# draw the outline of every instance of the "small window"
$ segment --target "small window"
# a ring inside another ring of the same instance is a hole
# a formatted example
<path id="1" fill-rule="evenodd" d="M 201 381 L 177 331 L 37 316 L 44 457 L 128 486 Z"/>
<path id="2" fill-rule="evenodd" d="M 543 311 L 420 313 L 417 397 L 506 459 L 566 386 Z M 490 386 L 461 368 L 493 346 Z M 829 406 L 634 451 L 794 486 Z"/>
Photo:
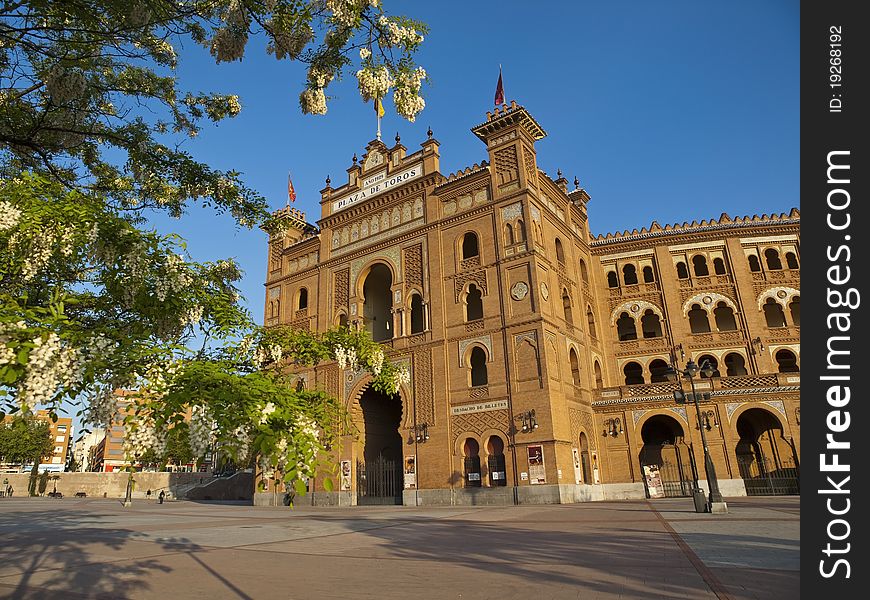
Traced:
<path id="1" fill-rule="evenodd" d="M 776 249 L 770 248 L 765 250 L 764 254 L 768 270 L 782 270 L 782 264 L 780 259 L 779 254 Z"/>
<path id="2" fill-rule="evenodd" d="M 465 442 L 463 448 L 465 477 L 466 487 L 481 487 L 481 460 L 479 454 L 479 444 L 472 438 L 468 438 Z"/>
<path id="3" fill-rule="evenodd" d="M 515 233 L 516 237 L 516 242 L 519 243 L 525 241 L 526 237 L 525 233 L 524 224 L 522 220 L 517 220 L 516 223 Z"/>
<path id="4" fill-rule="evenodd" d="M 766 323 L 769 328 L 779 328 L 786 327 L 786 322 L 784 312 L 782 306 L 772 298 L 768 298 L 763 306 Z"/>
<path id="5" fill-rule="evenodd" d="M 648 309 L 641 318 L 641 322 L 642 334 L 644 338 L 658 338 L 663 336 L 663 334 L 660 317 L 652 310 Z"/>
<path id="6" fill-rule="evenodd" d="M 586 264 L 582 259 L 579 261 L 581 278 L 584 283 L 588 284 L 589 280 L 588 279 L 588 274 Z"/>
<path id="7" fill-rule="evenodd" d="M 718 361 L 715 356 L 707 354 L 709 355 L 703 355 L 698 359 L 697 363 L 701 369 L 705 366 L 705 363 L 709 363 L 709 365 L 713 370 L 711 377 L 721 377 L 718 367 Z M 704 377 L 703 373 L 699 373 L 701 377 Z"/>
<path id="8" fill-rule="evenodd" d="M 477 235 L 473 232 L 468 232 L 463 236 L 462 247 L 462 256 L 463 260 L 479 256 L 479 247 Z"/>
<path id="9" fill-rule="evenodd" d="M 794 270 L 798 270 L 800 267 L 796 256 L 793 252 L 789 252 L 785 254 L 786 262 L 788 269 Z"/>
<path id="10" fill-rule="evenodd" d="M 631 264 L 628 264 L 623 267 L 623 279 L 626 285 L 635 285 L 638 283 L 638 279 L 635 265 Z"/>
<path id="11" fill-rule="evenodd" d="M 644 384 L 643 369 L 641 365 L 635 362 L 629 362 L 624 366 L 623 371 L 625 378 L 625 385 L 633 385 Z"/>
<path id="12" fill-rule="evenodd" d="M 511 224 L 505 224 L 504 228 L 505 234 L 505 245 L 510 246 L 515 243 L 514 238 L 513 228 L 512 228 Z"/>
<path id="13" fill-rule="evenodd" d="M 790 311 L 792 319 L 792 322 L 795 327 L 800 327 L 800 296 L 795 296 L 789 306 Z"/>
<path id="14" fill-rule="evenodd" d="M 676 264 L 676 268 L 678 279 L 688 279 L 689 275 L 688 268 L 684 262 L 681 261 Z"/>
<path id="15" fill-rule="evenodd" d="M 776 352 L 775 357 L 778 367 L 778 371 L 781 373 L 786 373 L 799 372 L 799 368 L 797 364 L 797 360 L 795 354 L 789 350 L 783 349 Z"/>
<path id="16" fill-rule="evenodd" d="M 586 317 L 587 315 L 588 332 L 592 337 L 597 338 L 597 334 L 594 314 L 591 307 L 588 307 Z"/>
<path id="17" fill-rule="evenodd" d="M 709 275 L 709 271 L 706 257 L 703 255 L 697 255 L 692 258 L 692 262 L 695 276 L 700 277 L 707 276 Z"/>
<path id="18" fill-rule="evenodd" d="M 561 242 L 559 238 L 555 238 L 555 245 L 556 255 L 558 263 L 564 265 L 565 259 L 563 247 Z"/>
<path id="19" fill-rule="evenodd" d="M 483 318 L 482 294 L 475 284 L 470 284 L 468 290 L 466 297 L 466 321 L 473 321 Z"/>
<path id="20" fill-rule="evenodd" d="M 608 287 L 613 288 L 618 288 L 619 284 L 618 277 L 614 271 L 609 271 L 607 274 Z"/>
<path id="21" fill-rule="evenodd" d="M 308 307 L 308 293 L 307 288 L 300 288 L 298 299 L 298 304 L 297 309 L 300 310 L 304 309 Z"/>
<path id="22" fill-rule="evenodd" d="M 730 353 L 726 355 L 724 360 L 726 368 L 726 376 L 743 376 L 748 374 L 745 364 L 745 360 L 743 356 L 737 353 Z"/>
<path id="23" fill-rule="evenodd" d="M 748 260 L 749 266 L 751 272 L 760 272 L 761 268 L 759 258 L 754 254 L 748 256 Z"/>
<path id="24" fill-rule="evenodd" d="M 410 320 L 411 334 L 423 333 L 424 329 L 423 306 L 422 297 L 418 294 L 413 294 L 411 301 L 411 309 Z"/>
<path id="25" fill-rule="evenodd" d="M 601 367 L 599 362 L 596 360 L 594 363 L 594 374 L 597 388 L 603 388 L 603 376 Z"/>
<path id="26" fill-rule="evenodd" d="M 667 373 L 669 366 L 663 359 L 655 359 L 649 363 L 650 379 L 650 383 L 665 383 L 668 381 L 666 373 Z"/>
<path id="27" fill-rule="evenodd" d="M 579 360 L 576 352 L 572 347 L 569 352 L 569 357 L 572 375 L 573 384 L 576 386 L 581 386 Z"/>
<path id="28" fill-rule="evenodd" d="M 733 331 L 737 330 L 737 325 L 735 315 L 733 309 L 724 302 L 719 302 L 713 312 L 716 325 L 718 331 Z"/>
<path id="29" fill-rule="evenodd" d="M 471 387 L 488 385 L 488 376 L 486 362 L 486 353 L 481 347 L 474 347 L 470 355 L 471 379 Z"/>
<path id="30" fill-rule="evenodd" d="M 715 275 L 726 275 L 726 269 L 725 264 L 723 259 L 718 257 L 713 259 L 714 271 Z"/>
<path id="31" fill-rule="evenodd" d="M 697 304 L 694 304 L 688 314 L 690 325 L 691 333 L 707 333 L 711 332 L 708 313 Z"/>
<path id="32" fill-rule="evenodd" d="M 645 266 L 643 269 L 643 277 L 644 283 L 652 283 L 655 281 L 653 268 L 650 266 Z"/>
<path id="33" fill-rule="evenodd" d="M 573 326 L 573 319 L 572 306 L 571 299 L 568 293 L 567 289 L 563 289 L 562 301 L 563 303 L 563 313 L 565 321 L 569 324 Z"/>
<path id="34" fill-rule="evenodd" d="M 637 334 L 635 320 L 627 312 L 623 312 L 620 316 L 616 323 L 618 339 L 620 341 L 628 341 L 637 339 Z"/>
<path id="35" fill-rule="evenodd" d="M 504 452 L 505 443 L 500 437 L 495 435 L 490 437 L 487 444 L 489 479 L 490 486 L 494 487 L 507 485 L 506 470 L 506 462 Z"/>

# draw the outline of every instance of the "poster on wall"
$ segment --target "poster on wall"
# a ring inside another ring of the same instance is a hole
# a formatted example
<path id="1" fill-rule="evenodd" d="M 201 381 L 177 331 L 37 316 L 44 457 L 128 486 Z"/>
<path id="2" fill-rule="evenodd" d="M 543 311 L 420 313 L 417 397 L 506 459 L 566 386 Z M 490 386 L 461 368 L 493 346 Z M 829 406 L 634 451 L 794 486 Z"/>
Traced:
<path id="1" fill-rule="evenodd" d="M 645 478 L 650 498 L 657 498 L 664 497 L 664 489 L 660 474 L 658 465 L 644 465 L 643 468 Z"/>
<path id="2" fill-rule="evenodd" d="M 576 448 L 572 448 L 572 452 L 574 472 L 575 483 L 578 484 L 583 483 L 582 478 L 581 462 L 580 459 L 579 450 Z"/>
<path id="3" fill-rule="evenodd" d="M 416 465 L 415 456 L 406 456 L 404 460 L 404 489 L 416 489 Z"/>
<path id="4" fill-rule="evenodd" d="M 543 455 L 543 449 L 541 445 L 531 445 L 527 447 L 529 470 L 530 484 L 546 484 L 546 478 Z"/>
<path id="5" fill-rule="evenodd" d="M 340 491 L 347 491 L 351 490 L 351 460 L 341 460 L 341 468 Z"/>

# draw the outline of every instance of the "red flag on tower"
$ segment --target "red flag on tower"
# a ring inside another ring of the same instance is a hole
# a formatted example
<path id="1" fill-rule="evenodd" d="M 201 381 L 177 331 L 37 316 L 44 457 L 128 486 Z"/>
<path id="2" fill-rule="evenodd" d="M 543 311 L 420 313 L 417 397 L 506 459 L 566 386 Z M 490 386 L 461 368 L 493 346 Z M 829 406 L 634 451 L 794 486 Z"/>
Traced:
<path id="1" fill-rule="evenodd" d="M 500 67 L 499 72 L 499 76 L 495 93 L 494 101 L 496 106 L 504 104 L 505 100 L 503 84 L 501 66 Z"/>
<path id="2" fill-rule="evenodd" d="M 296 198 L 296 195 L 289 172 L 288 173 L 288 198 L 290 202 L 294 202 Z"/>

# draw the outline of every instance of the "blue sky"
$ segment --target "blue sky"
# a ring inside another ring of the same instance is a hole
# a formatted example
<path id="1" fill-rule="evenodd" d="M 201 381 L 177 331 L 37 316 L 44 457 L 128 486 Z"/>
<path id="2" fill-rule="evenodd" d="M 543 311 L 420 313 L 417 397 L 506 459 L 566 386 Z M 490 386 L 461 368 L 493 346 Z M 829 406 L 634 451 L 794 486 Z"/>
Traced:
<path id="1" fill-rule="evenodd" d="M 525 106 L 550 135 L 537 144 L 538 166 L 553 176 L 560 167 L 570 182 L 576 175 L 591 197 L 589 211 L 592 234 L 644 227 L 656 220 L 661 224 L 758 213 L 780 213 L 799 205 L 799 2 L 781 0 L 720 2 L 636 1 L 534 3 L 524 2 L 418 2 L 386 0 L 387 10 L 423 20 L 432 27 L 417 58 L 432 78 L 423 91 L 427 106 L 413 125 L 392 113 L 389 101 L 383 123 L 384 139 L 390 144 L 397 131 L 410 152 L 417 149 L 430 125 L 441 144 L 441 168 L 446 174 L 487 158 L 484 145 L 468 131 L 491 109 L 499 65 L 503 67 L 506 96 Z M 341 183 L 355 151 L 359 156 L 376 131 L 372 106 L 361 103 L 351 70 L 329 89 L 333 98 L 325 117 L 302 116 L 297 101 L 305 76 L 305 67 L 265 55 L 259 40 L 251 44 L 242 63 L 216 65 L 208 53 L 190 43 L 181 56 L 179 75 L 186 88 L 240 94 L 244 111 L 235 119 L 205 128 L 199 137 L 184 144 L 186 149 L 218 169 L 235 169 L 276 208 L 286 205 L 286 178 L 290 169 L 298 196 L 295 204 L 313 222 L 319 218 L 319 192 L 327 175 Z M 238 230 L 228 218 L 195 209 L 182 220 L 154 219 L 161 232 L 177 232 L 188 240 L 190 254 L 202 261 L 234 256 L 246 272 L 241 288 L 256 319 L 262 323 L 267 238 L 261 231 Z"/>

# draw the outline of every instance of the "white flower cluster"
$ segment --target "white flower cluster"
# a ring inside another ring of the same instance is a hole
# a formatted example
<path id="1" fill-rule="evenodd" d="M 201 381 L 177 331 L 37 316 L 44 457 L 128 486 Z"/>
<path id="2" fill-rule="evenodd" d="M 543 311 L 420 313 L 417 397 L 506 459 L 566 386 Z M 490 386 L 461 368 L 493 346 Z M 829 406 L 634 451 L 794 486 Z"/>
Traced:
<path id="1" fill-rule="evenodd" d="M 211 412 L 207 406 L 196 405 L 191 408 L 191 417 L 189 425 L 189 440 L 190 446 L 193 456 L 197 459 L 205 455 L 211 446 L 213 439 L 214 420 Z"/>
<path id="2" fill-rule="evenodd" d="M 202 319 L 204 310 L 202 305 L 197 304 L 186 309 L 182 319 L 185 326 L 196 326 Z"/>
<path id="3" fill-rule="evenodd" d="M 144 374 L 144 381 L 142 387 L 148 390 L 149 396 L 155 398 L 162 398 L 168 391 L 176 376 L 181 370 L 182 366 L 179 361 L 169 361 L 167 362 L 155 362 L 149 365 Z"/>
<path id="4" fill-rule="evenodd" d="M 373 374 L 377 377 L 380 373 L 383 367 L 384 359 L 384 352 L 380 347 L 376 347 L 373 351 L 370 360 L 370 367 Z"/>
<path id="5" fill-rule="evenodd" d="M 425 106 L 425 102 L 419 93 L 422 82 L 426 77 L 426 71 L 421 67 L 413 71 L 400 73 L 396 82 L 396 88 L 393 95 L 393 99 L 397 112 L 411 122 L 414 122 L 416 116 Z"/>
<path id="6" fill-rule="evenodd" d="M 415 29 L 401 26 L 396 23 L 384 15 L 380 15 L 378 22 L 384 33 L 388 46 L 398 46 L 402 45 L 407 46 L 422 43 L 424 39 L 422 35 L 418 34 Z"/>
<path id="7" fill-rule="evenodd" d="M 263 476 L 267 478 L 274 478 L 277 469 L 293 479 L 304 479 L 313 476 L 315 472 L 315 461 L 319 448 L 320 429 L 315 421 L 306 415 L 300 415 L 285 434 L 276 441 L 273 456 L 261 456 L 260 465 Z"/>
<path id="8" fill-rule="evenodd" d="M 147 416 L 149 417 L 133 419 L 125 423 L 125 434 L 124 447 L 128 456 L 133 457 L 140 457 L 146 454 L 149 450 L 153 450 L 159 457 L 164 454 L 166 446 L 166 430 L 158 430 L 152 416 Z"/>
<path id="9" fill-rule="evenodd" d="M 318 65 L 312 64 L 308 71 L 307 77 L 310 85 L 315 88 L 325 88 L 333 78 L 334 74 L 332 71 L 325 69 Z"/>
<path id="10" fill-rule="evenodd" d="M 325 0 L 326 8 L 332 13 L 334 22 L 346 27 L 352 27 L 360 12 L 360 6 L 358 0 Z"/>
<path id="11" fill-rule="evenodd" d="M 139 1 L 134 1 L 129 9 L 128 18 L 130 25 L 136 28 L 145 26 L 150 22 L 151 14 L 149 7 L 145 2 Z"/>
<path id="12" fill-rule="evenodd" d="M 280 361 L 283 355 L 282 347 L 278 344 L 270 344 L 267 348 L 267 354 L 270 360 L 276 363 Z"/>
<path id="13" fill-rule="evenodd" d="M 366 47 L 361 47 L 359 53 L 361 60 L 366 60 L 371 57 L 372 54 L 370 49 Z"/>
<path id="14" fill-rule="evenodd" d="M 191 283 L 192 279 L 186 269 L 183 257 L 173 254 L 171 254 L 166 257 L 164 264 L 163 275 L 156 280 L 155 285 L 155 294 L 160 302 L 164 302 L 169 294 L 175 292 L 179 293 L 184 292 Z"/>
<path id="15" fill-rule="evenodd" d="M 9 202 L 0 200 L 0 232 L 11 229 L 17 226 L 20 220 L 21 211 Z"/>
<path id="16" fill-rule="evenodd" d="M 357 371 L 359 367 L 357 353 L 354 348 L 346 348 L 338 343 L 333 349 L 333 355 L 338 364 L 339 368 L 343 370 L 348 367 L 350 367 L 352 371 Z"/>
<path id="17" fill-rule="evenodd" d="M 80 380 L 84 369 L 83 353 L 77 349 L 65 346 L 57 334 L 51 333 L 45 337 L 40 335 L 33 340 L 34 347 L 29 354 L 25 378 L 18 384 L 18 399 L 25 410 L 32 411 L 38 404 L 47 404 L 53 399 L 59 388 L 65 388 Z"/>
<path id="18" fill-rule="evenodd" d="M 215 57 L 217 62 L 229 62 L 242 59 L 248 39 L 248 34 L 247 29 L 242 29 L 225 27 L 218 30 L 213 37 L 211 45 L 211 54 Z"/>
<path id="19" fill-rule="evenodd" d="M 22 266 L 22 277 L 24 281 L 29 281 L 45 268 L 51 258 L 56 241 L 52 233 L 48 229 L 44 229 L 34 233 L 29 238 L 29 244 L 27 248 L 19 248 L 22 252 L 23 263 Z M 9 247 L 18 247 L 25 240 L 14 234 L 10 238 Z"/>
<path id="20" fill-rule="evenodd" d="M 310 114 L 321 115 L 326 114 L 327 110 L 326 97 L 323 88 L 309 89 L 303 91 L 300 96 L 300 106 L 304 114 Z"/>
<path id="21" fill-rule="evenodd" d="M 13 364 L 16 360 L 16 354 L 14 350 L 10 347 L 5 344 L 0 343 L 0 366 L 8 364 Z"/>
<path id="22" fill-rule="evenodd" d="M 400 386 L 404 384 L 407 385 L 410 381 L 410 373 L 407 367 L 403 366 L 395 370 L 391 383 L 391 387 L 393 394 L 398 393 Z"/>
<path id="23" fill-rule="evenodd" d="M 369 101 L 379 98 L 383 98 L 394 83 L 385 64 L 375 66 L 367 66 L 357 71 L 356 76 L 358 80 L 358 85 L 360 93 L 365 101 Z"/>
<path id="24" fill-rule="evenodd" d="M 86 410 L 85 422 L 98 426 L 106 427 L 107 428 L 111 426 L 117 412 L 117 398 L 114 393 L 113 387 L 108 385 L 99 387 L 90 394 L 87 412 Z"/>
<path id="25" fill-rule="evenodd" d="M 261 411 L 261 415 L 259 420 L 259 424 L 265 424 L 268 420 L 269 416 L 275 412 L 276 406 L 271 402 L 267 402 Z"/>
<path id="26" fill-rule="evenodd" d="M 223 446 L 233 454 L 236 460 L 240 461 L 244 459 L 248 453 L 250 444 L 250 436 L 248 432 L 243 426 L 238 426 L 231 434 L 232 438 L 224 440 Z"/>
<path id="27" fill-rule="evenodd" d="M 55 66 L 46 74 L 45 81 L 46 90 L 55 104 L 61 105 L 84 95 L 87 88 L 87 81 L 84 75 L 78 71 L 64 68 L 59 66 Z"/>

